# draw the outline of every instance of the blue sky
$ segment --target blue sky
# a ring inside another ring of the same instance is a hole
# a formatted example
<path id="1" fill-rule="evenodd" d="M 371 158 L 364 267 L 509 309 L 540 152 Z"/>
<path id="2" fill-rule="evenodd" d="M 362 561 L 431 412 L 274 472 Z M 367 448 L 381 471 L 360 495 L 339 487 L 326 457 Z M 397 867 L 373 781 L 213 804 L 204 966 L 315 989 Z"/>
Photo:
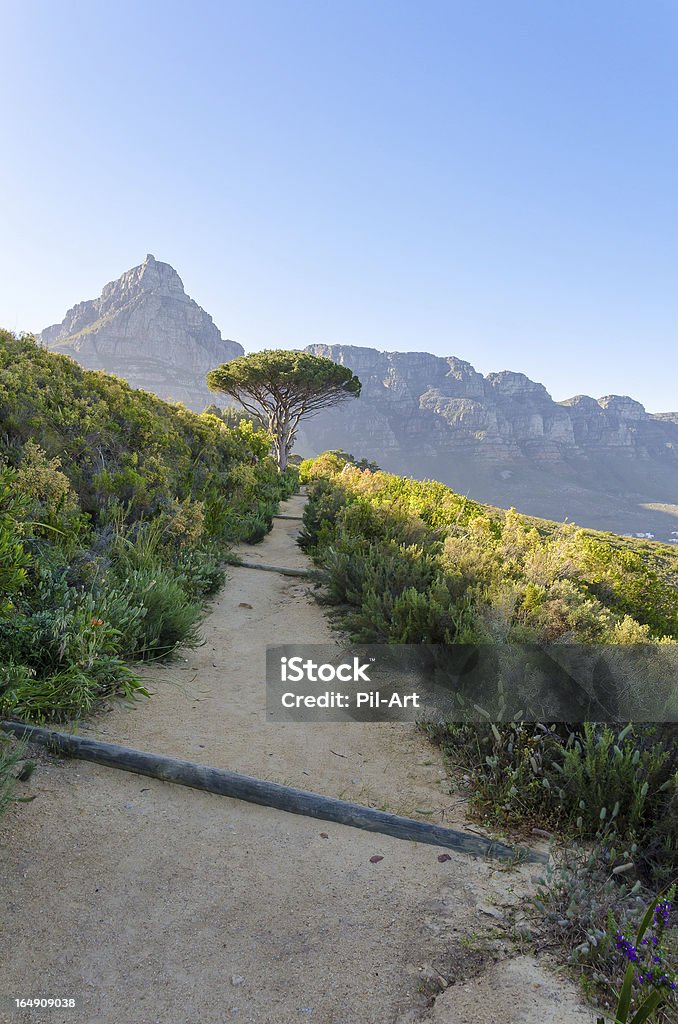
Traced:
<path id="1" fill-rule="evenodd" d="M 0 116 L 4 152 L 0 167 L 0 323 L 14 330 L 39 330 L 152 252 L 178 269 L 190 294 L 211 313 L 223 333 L 251 350 L 331 342 L 459 355 L 484 372 L 510 368 L 542 381 L 557 400 L 577 393 L 634 395 L 652 411 L 677 409 L 678 261 L 678 7 L 674 0 L 464 0 L 363 0 L 254 0 L 184 3 L 149 0 L 0 0 L 3 70 Z"/>

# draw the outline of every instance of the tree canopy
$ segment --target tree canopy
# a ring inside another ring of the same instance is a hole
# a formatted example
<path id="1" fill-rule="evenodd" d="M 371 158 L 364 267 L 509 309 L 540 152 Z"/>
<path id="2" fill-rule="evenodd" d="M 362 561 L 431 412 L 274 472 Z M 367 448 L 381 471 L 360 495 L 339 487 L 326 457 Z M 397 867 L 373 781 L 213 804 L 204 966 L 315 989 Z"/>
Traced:
<path id="1" fill-rule="evenodd" d="M 362 384 L 349 368 L 338 364 L 327 358 L 299 351 L 277 350 L 265 350 L 259 353 L 238 357 L 207 373 L 207 384 L 211 390 L 229 395 L 253 415 L 265 417 L 272 437 L 277 461 L 281 471 L 285 469 L 292 449 L 300 421 L 324 408 L 336 405 L 349 398 L 358 398 Z"/>

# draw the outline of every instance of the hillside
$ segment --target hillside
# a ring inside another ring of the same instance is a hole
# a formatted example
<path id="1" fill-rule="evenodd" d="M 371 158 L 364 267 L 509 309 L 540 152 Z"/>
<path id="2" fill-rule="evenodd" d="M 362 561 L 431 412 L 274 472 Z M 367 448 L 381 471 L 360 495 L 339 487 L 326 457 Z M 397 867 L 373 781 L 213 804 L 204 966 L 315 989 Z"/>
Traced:
<path id="1" fill-rule="evenodd" d="M 341 345 L 315 345 L 309 350 L 351 367 L 364 384 L 361 400 L 352 410 L 337 409 L 322 413 L 307 424 L 298 444 L 301 454 L 312 455 L 336 446 L 372 459 L 391 472 L 438 480 L 475 499 L 560 521 L 568 519 L 593 528 L 622 533 L 653 533 L 659 541 L 671 542 L 678 532 L 678 426 L 676 414 L 649 415 L 639 402 L 624 396 L 606 396 L 597 400 L 583 395 L 556 403 L 543 386 L 520 373 L 505 371 L 482 376 L 469 363 L 454 357 L 443 358 L 420 352 L 392 353 Z"/>
<path id="2" fill-rule="evenodd" d="M 224 580 L 223 561 L 226 547 L 238 539 L 260 540 L 270 526 L 278 499 L 294 486 L 294 476 L 280 477 L 269 455 L 269 438 L 246 421 L 231 429 L 215 416 L 195 414 L 180 406 L 173 406 L 101 372 L 85 371 L 71 359 L 47 352 L 32 341 L 0 332 L 0 669 L 0 711 L 37 719 L 78 717 L 113 692 L 133 693 L 137 686 L 130 662 L 167 657 L 178 647 L 199 644 L 202 597 L 216 590 Z"/>
<path id="3" fill-rule="evenodd" d="M 557 827 L 590 837 L 602 829 L 619 829 L 623 843 L 636 839 L 639 857 L 652 877 L 668 883 L 678 870 L 678 774 L 676 657 L 678 640 L 678 550 L 530 518 L 469 501 L 435 481 L 421 482 L 354 466 L 346 456 L 330 453 L 303 463 L 299 472 L 311 491 L 300 542 L 318 564 L 324 584 L 323 598 L 354 643 L 436 646 L 415 655 L 444 681 L 458 677 L 458 693 L 471 704 L 503 710 L 500 683 L 513 690 L 527 696 L 537 677 L 533 658 L 520 663 L 518 675 L 503 675 L 506 658 L 488 680 L 473 674 L 471 661 L 459 669 L 457 645 L 488 646 L 508 653 L 518 645 L 612 647 L 622 669 L 623 710 L 617 720 L 618 705 L 607 673 L 589 677 L 587 698 L 608 707 L 596 726 L 584 725 L 564 695 L 584 677 L 555 677 L 552 663 L 547 669 L 540 700 L 557 712 L 537 721 L 518 721 L 513 712 L 463 720 L 457 716 L 431 731 L 472 774 L 476 805 L 488 819 L 514 825 L 535 815 Z M 640 707 L 648 685 L 662 691 L 662 714 L 631 731 L 615 724 L 639 719 L 626 709 Z M 634 657 L 661 656 L 659 672 L 651 679 L 646 660 L 638 673 Z M 614 825 L 606 816 L 618 800 Z M 409 657 L 399 647 L 397 659 Z"/>

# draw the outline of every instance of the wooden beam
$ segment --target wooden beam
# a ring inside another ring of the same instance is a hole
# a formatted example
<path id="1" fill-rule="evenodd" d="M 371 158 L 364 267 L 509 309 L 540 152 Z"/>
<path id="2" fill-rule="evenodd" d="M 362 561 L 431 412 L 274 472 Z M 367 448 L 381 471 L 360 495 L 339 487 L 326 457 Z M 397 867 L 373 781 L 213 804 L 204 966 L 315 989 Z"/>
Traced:
<path id="1" fill-rule="evenodd" d="M 318 576 L 317 570 L 313 570 L 301 568 L 286 567 L 273 565 L 261 562 L 252 562 L 239 559 L 227 563 L 233 567 L 241 567 L 279 573 L 283 575 L 309 578 Z"/>
<path id="2" fill-rule="evenodd" d="M 192 762 L 10 721 L 2 721 L 0 725 L 6 731 L 44 745 L 52 751 L 134 773 L 228 797 L 239 799 L 293 813 L 305 815 L 399 838 L 455 850 L 468 855 L 510 861 L 548 862 L 547 855 L 530 849 L 513 848 L 487 838 L 384 812 L 373 808 L 221 769 Z"/>

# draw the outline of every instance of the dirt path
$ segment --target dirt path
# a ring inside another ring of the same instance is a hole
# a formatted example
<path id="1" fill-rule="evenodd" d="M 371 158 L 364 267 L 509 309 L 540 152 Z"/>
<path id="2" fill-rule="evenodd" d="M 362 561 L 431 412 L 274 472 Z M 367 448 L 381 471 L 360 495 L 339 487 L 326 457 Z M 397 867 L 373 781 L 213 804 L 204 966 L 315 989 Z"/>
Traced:
<path id="1" fill-rule="evenodd" d="M 0 1021 L 124 1024 L 282 1024 L 306 1020 L 322 1024 L 407 1024 L 428 1019 L 439 1024 L 562 1022 L 591 1021 L 568 986 L 553 980 L 525 957 L 491 969 L 500 975 L 470 980 L 488 954 L 473 951 L 473 936 L 486 929 L 498 904 L 509 903 L 530 883 L 528 869 L 510 872 L 457 854 L 439 863 L 439 850 L 197 792 L 81 762 L 44 759 L 26 790 L 38 798 L 8 814 L 0 825 Z M 132 708 L 118 707 L 81 730 L 106 739 L 224 767 L 447 824 L 460 822 L 459 807 L 448 793 L 441 758 L 413 726 L 397 724 L 270 725 L 265 718 L 264 657 L 266 644 L 277 642 L 333 642 L 333 634 L 303 581 L 236 566 L 205 622 L 206 645 L 170 666 L 150 666 L 143 674 L 154 698 Z M 242 550 L 247 559 L 300 567 L 308 563 L 294 542 L 299 523 L 281 518 L 261 545 Z M 76 998 L 76 1010 L 13 1010 L 10 999 L 32 996 Z M 431 992 L 452 980 L 432 1011 L 426 1007 Z M 301 497 L 286 503 L 285 515 L 300 514 Z"/>

